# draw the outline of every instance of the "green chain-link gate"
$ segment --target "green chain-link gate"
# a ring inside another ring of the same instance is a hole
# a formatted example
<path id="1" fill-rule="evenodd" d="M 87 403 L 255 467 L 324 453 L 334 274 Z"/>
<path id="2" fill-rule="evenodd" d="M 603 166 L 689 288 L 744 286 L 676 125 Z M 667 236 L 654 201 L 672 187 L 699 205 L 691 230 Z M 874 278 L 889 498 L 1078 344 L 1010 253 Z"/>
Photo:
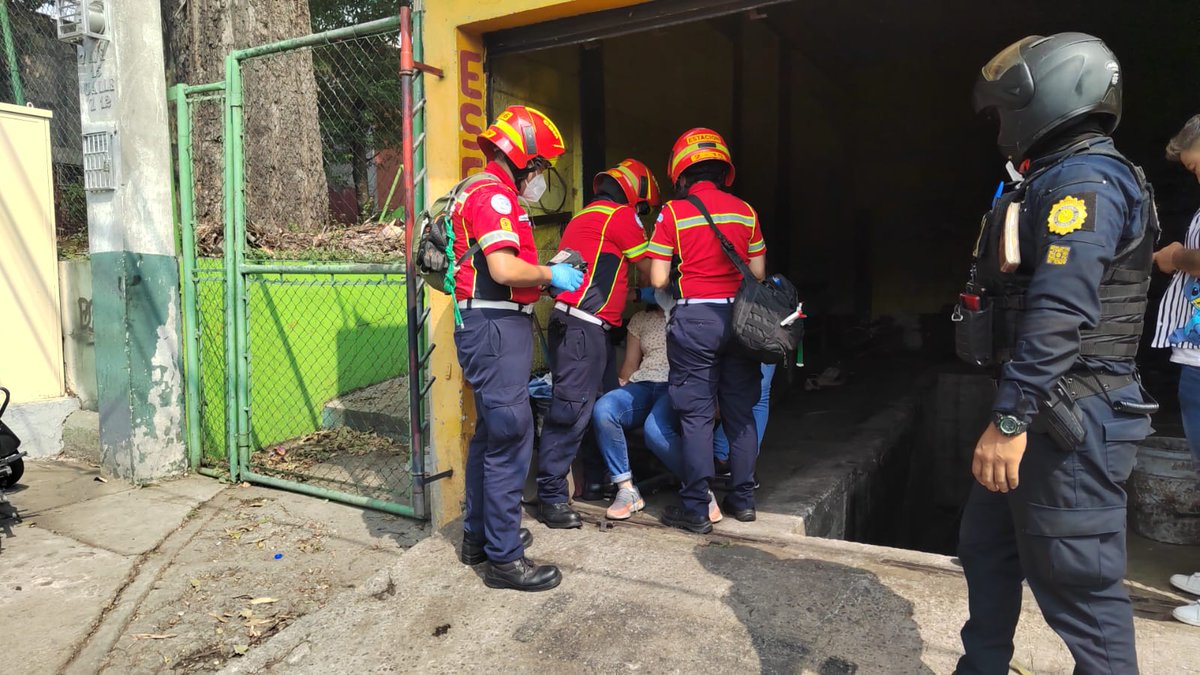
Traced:
<path id="1" fill-rule="evenodd" d="M 423 290 L 405 268 L 406 224 L 424 202 L 422 74 L 410 67 L 401 71 L 402 17 L 392 18 L 236 51 L 226 58 L 224 82 L 174 87 L 186 353 L 188 442 L 192 465 L 203 473 L 291 490 L 413 517 L 428 517 L 424 495 L 429 380 Z M 412 17 L 412 57 L 420 61 L 420 13 Z M 402 106 L 402 80 L 409 76 L 412 98 Z M 405 139 L 404 110 L 412 111 L 410 139 Z M 411 185 L 410 209 L 404 209 L 405 183 Z M 402 158 L 412 156 L 410 177 Z"/>

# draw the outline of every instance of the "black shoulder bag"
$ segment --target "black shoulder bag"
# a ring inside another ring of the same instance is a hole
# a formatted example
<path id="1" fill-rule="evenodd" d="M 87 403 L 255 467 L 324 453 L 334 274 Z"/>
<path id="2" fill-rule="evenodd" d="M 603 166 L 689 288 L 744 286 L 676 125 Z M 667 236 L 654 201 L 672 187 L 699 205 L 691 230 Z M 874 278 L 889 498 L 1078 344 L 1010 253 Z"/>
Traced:
<path id="1" fill-rule="evenodd" d="M 798 304 L 798 295 L 794 286 L 782 276 L 776 276 L 772 282 L 760 282 L 738 254 L 733 245 L 719 229 L 703 203 L 694 195 L 686 198 L 702 215 L 720 242 L 721 248 L 744 277 L 733 302 L 732 328 L 734 336 L 743 352 L 750 358 L 766 364 L 783 363 L 795 349 L 800 339 L 799 321 L 786 326 L 780 324 L 795 312 Z"/>

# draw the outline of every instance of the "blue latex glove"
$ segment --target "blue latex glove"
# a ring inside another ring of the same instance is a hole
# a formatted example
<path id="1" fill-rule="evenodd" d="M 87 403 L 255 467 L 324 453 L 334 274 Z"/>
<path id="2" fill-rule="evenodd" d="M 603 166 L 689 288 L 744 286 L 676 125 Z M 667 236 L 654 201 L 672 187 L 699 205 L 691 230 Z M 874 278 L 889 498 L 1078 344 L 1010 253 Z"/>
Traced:
<path id="1" fill-rule="evenodd" d="M 560 263 L 550 266 L 551 276 L 551 280 L 550 285 L 567 292 L 574 291 L 578 289 L 583 283 L 584 273 L 567 264 Z"/>
<path id="2" fill-rule="evenodd" d="M 643 303 L 650 304 L 656 304 L 655 293 L 655 289 L 651 287 L 638 288 L 638 300 Z"/>

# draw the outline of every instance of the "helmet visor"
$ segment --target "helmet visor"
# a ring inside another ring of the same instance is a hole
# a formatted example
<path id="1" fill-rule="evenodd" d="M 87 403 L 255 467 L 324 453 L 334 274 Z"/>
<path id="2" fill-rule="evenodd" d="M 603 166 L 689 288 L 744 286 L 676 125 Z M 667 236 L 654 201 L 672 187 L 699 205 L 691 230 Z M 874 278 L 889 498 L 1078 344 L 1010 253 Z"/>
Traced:
<path id="1" fill-rule="evenodd" d="M 1035 35 L 1027 37 L 1007 47 L 989 61 L 982 69 L 982 77 L 989 82 L 994 82 L 1000 79 L 1014 66 L 1023 61 L 1022 53 L 1026 47 L 1044 38 Z"/>

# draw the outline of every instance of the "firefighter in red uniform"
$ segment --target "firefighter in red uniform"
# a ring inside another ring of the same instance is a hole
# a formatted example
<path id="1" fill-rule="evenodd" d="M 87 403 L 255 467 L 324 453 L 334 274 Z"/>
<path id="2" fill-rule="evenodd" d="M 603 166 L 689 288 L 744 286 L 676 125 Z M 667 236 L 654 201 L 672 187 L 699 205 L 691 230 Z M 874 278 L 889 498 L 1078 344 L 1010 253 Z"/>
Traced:
<path id="1" fill-rule="evenodd" d="M 532 454 L 533 422 L 527 388 L 532 362 L 531 315 L 542 286 L 550 285 L 562 290 L 577 290 L 584 275 L 568 265 L 539 266 L 529 217 L 518 201 L 518 197 L 535 204 L 546 190 L 545 172 L 565 149 L 562 135 L 544 114 L 524 106 L 510 106 L 477 139 L 489 162 L 483 171 L 492 179 L 477 182 L 456 200 L 452 214 L 455 259 L 461 259 L 474 244 L 480 249 L 455 270 L 456 301 L 463 320 L 454 333 L 457 353 L 466 380 L 473 388 L 477 415 L 476 426 L 467 454 L 464 535 L 459 559 L 466 564 L 490 563 L 483 579 L 489 587 L 536 591 L 551 589 L 561 583 L 561 573 L 554 565 L 537 565 L 523 556 L 525 548 L 533 542 L 529 532 L 521 527 L 520 497 Z"/>
<path id="2" fill-rule="evenodd" d="M 670 284 L 673 258 L 678 260 L 678 276 L 675 290 L 679 299 L 668 324 L 669 396 L 679 416 L 683 447 L 681 507 L 668 507 L 663 516 L 664 524 L 703 534 L 711 531 L 709 483 L 713 477 L 713 424 L 718 402 L 723 426 L 730 442 L 731 491 L 721 505 L 722 510 L 742 522 L 756 519 L 753 490 L 757 435 L 752 409 L 760 394 L 761 365 L 737 353 L 731 330 L 732 303 L 743 278 L 727 256 L 697 204 L 702 205 L 758 279 L 765 278 L 765 247 L 755 209 L 723 190 L 733 184 L 734 168 L 725 140 L 713 130 L 698 127 L 682 134 L 672 149 L 668 172 L 678 197 L 664 204 L 648 249 L 652 262 L 651 282 L 662 289 Z"/>
<path id="3" fill-rule="evenodd" d="M 594 176 L 595 199 L 568 223 L 559 247 L 580 252 L 587 263 L 585 281 L 577 291 L 558 294 L 548 327 L 553 393 L 541 436 L 538 467 L 539 519 L 550 528 L 578 528 L 583 521 L 569 506 L 566 476 L 590 422 L 593 405 L 602 391 L 602 382 L 611 351 L 607 332 L 620 325 L 628 293 L 626 261 L 639 267 L 644 279 L 649 276 L 646 235 L 638 215 L 648 214 L 659 202 L 658 186 L 650 170 L 638 160 L 626 159 L 615 167 Z"/>

